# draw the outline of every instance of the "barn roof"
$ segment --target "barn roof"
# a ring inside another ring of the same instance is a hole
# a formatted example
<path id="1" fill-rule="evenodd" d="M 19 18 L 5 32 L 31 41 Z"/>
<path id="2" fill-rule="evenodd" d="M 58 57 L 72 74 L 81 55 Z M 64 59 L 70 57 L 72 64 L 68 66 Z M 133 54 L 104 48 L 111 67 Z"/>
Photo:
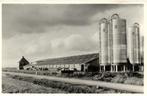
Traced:
<path id="1" fill-rule="evenodd" d="M 23 62 L 29 64 L 29 60 L 28 62 L 24 57 L 23 55 L 21 59 L 19 62 L 19 63 Z"/>
<path id="2" fill-rule="evenodd" d="M 65 57 L 55 58 L 42 60 L 36 61 L 38 63 L 35 65 L 40 65 L 55 64 L 79 64 L 86 63 L 95 59 L 98 58 L 98 53 L 94 53 L 92 54 L 88 54 L 80 55 Z"/>

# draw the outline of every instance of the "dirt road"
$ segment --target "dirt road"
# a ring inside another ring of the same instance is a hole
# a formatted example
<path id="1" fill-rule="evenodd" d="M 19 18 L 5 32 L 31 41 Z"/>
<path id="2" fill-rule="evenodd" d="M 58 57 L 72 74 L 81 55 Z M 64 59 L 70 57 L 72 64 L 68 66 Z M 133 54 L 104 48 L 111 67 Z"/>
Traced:
<path id="1" fill-rule="evenodd" d="M 122 90 L 126 91 L 131 92 L 143 93 L 144 92 L 143 90 L 143 86 L 129 85 L 116 83 L 112 83 L 100 81 L 85 80 L 84 80 L 69 78 L 63 78 L 59 77 L 47 76 L 38 75 L 26 74 L 21 73 L 7 72 L 2 72 L 4 73 L 16 75 L 26 76 L 42 79 L 46 79 L 55 81 L 59 81 L 75 84 L 81 84 L 93 86 L 99 86 L 108 88 Z"/>

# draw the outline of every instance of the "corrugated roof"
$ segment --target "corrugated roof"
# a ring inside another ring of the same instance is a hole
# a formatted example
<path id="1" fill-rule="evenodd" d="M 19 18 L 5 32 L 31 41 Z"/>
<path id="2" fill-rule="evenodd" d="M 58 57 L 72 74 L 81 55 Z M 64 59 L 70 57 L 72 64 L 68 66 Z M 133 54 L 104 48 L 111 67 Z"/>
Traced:
<path id="1" fill-rule="evenodd" d="M 36 61 L 38 63 L 35 65 L 40 65 L 55 64 L 79 64 L 88 62 L 94 59 L 98 58 L 98 53 L 94 53 L 92 54 L 88 54 L 80 55 L 65 57 L 55 58 L 42 60 Z"/>

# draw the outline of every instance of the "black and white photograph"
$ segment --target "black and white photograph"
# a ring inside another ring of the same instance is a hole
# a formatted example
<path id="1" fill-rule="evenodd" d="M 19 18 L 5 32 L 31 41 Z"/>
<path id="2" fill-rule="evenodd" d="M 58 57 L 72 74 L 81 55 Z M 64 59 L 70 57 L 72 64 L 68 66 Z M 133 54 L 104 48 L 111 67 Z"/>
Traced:
<path id="1" fill-rule="evenodd" d="M 144 94 L 144 27 L 144 4 L 109 4 L 72 4 L 46 4 L 12 3 L 2 3 L 2 8 L 2 71 L 1 75 L 2 79 L 2 94 L 22 93 L 53 94 L 59 93 L 66 94 L 80 93 L 85 94 L 93 93 L 96 94 L 108 94 L 110 93 L 119 94 L 123 93 L 128 94 L 132 93 L 135 94 Z"/>

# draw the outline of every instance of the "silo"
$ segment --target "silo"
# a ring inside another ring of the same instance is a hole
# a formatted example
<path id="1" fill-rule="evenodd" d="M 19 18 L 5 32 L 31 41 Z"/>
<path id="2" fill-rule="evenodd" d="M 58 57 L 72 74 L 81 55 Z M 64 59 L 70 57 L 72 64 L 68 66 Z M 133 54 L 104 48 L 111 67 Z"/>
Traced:
<path id="1" fill-rule="evenodd" d="M 109 29 L 108 34 L 108 64 L 112 64 L 112 60 L 113 62 L 112 58 L 113 60 L 113 45 L 112 47 L 113 43 L 112 38 L 113 40 L 112 27 L 111 20 L 109 20 L 109 24 L 108 29 Z"/>
<path id="2" fill-rule="evenodd" d="M 114 69 L 116 71 L 120 70 L 120 71 L 124 70 L 124 67 L 123 66 L 118 69 L 118 65 L 121 65 L 126 64 L 127 60 L 127 47 L 126 32 L 126 20 L 124 19 L 119 18 L 119 15 L 118 14 L 114 14 L 113 16 L 112 14 L 111 21 L 112 35 L 113 39 L 112 37 L 112 42 L 113 46 L 112 44 L 113 51 L 112 64 L 116 65 Z"/>
<path id="3" fill-rule="evenodd" d="M 142 35 L 141 37 L 140 40 L 141 38 L 140 51 L 141 63 L 140 71 L 144 71 L 144 37 Z"/>
<path id="4" fill-rule="evenodd" d="M 108 31 L 108 67 L 110 72 L 111 70 L 111 65 L 113 61 L 113 49 L 112 45 L 113 45 L 112 39 L 113 37 L 112 30 L 111 26 L 112 28 L 111 20 L 109 20 Z"/>
<path id="5" fill-rule="evenodd" d="M 134 64 L 134 60 L 133 62 L 134 58 L 133 60 L 134 52 L 134 40 L 133 42 L 134 38 L 133 34 L 134 32 L 134 26 L 130 26 L 128 29 L 127 34 L 127 56 L 129 60 L 130 63 L 133 64 Z"/>
<path id="6" fill-rule="evenodd" d="M 100 20 L 99 25 L 99 40 L 100 44 L 99 42 L 100 46 L 100 56 L 99 54 L 100 62 L 100 66 L 103 68 L 101 69 L 100 67 L 101 72 L 102 70 L 105 71 L 105 65 L 108 64 L 108 22 L 106 18 L 104 18 Z"/>
<path id="7" fill-rule="evenodd" d="M 134 26 L 134 31 L 133 35 L 134 39 L 133 38 L 134 43 L 133 44 L 134 48 L 132 49 L 134 49 L 133 52 L 133 58 L 134 64 L 140 64 L 141 63 L 140 59 L 141 61 L 140 54 L 140 39 L 139 28 L 139 24 L 138 23 L 134 23 L 133 28 Z"/>
<path id="8" fill-rule="evenodd" d="M 144 65 L 144 37 L 142 35 L 141 40 L 141 49 L 140 47 L 141 51 L 141 64 Z"/>
<path id="9" fill-rule="evenodd" d="M 140 41 L 139 26 L 139 24 L 138 23 L 134 23 L 133 26 L 129 27 L 127 35 L 128 35 L 127 38 L 128 40 L 127 41 L 128 45 L 127 43 L 128 48 L 128 52 L 127 50 L 129 60 L 132 65 L 132 71 L 139 71 L 139 64 L 141 64 L 141 56 Z"/>

